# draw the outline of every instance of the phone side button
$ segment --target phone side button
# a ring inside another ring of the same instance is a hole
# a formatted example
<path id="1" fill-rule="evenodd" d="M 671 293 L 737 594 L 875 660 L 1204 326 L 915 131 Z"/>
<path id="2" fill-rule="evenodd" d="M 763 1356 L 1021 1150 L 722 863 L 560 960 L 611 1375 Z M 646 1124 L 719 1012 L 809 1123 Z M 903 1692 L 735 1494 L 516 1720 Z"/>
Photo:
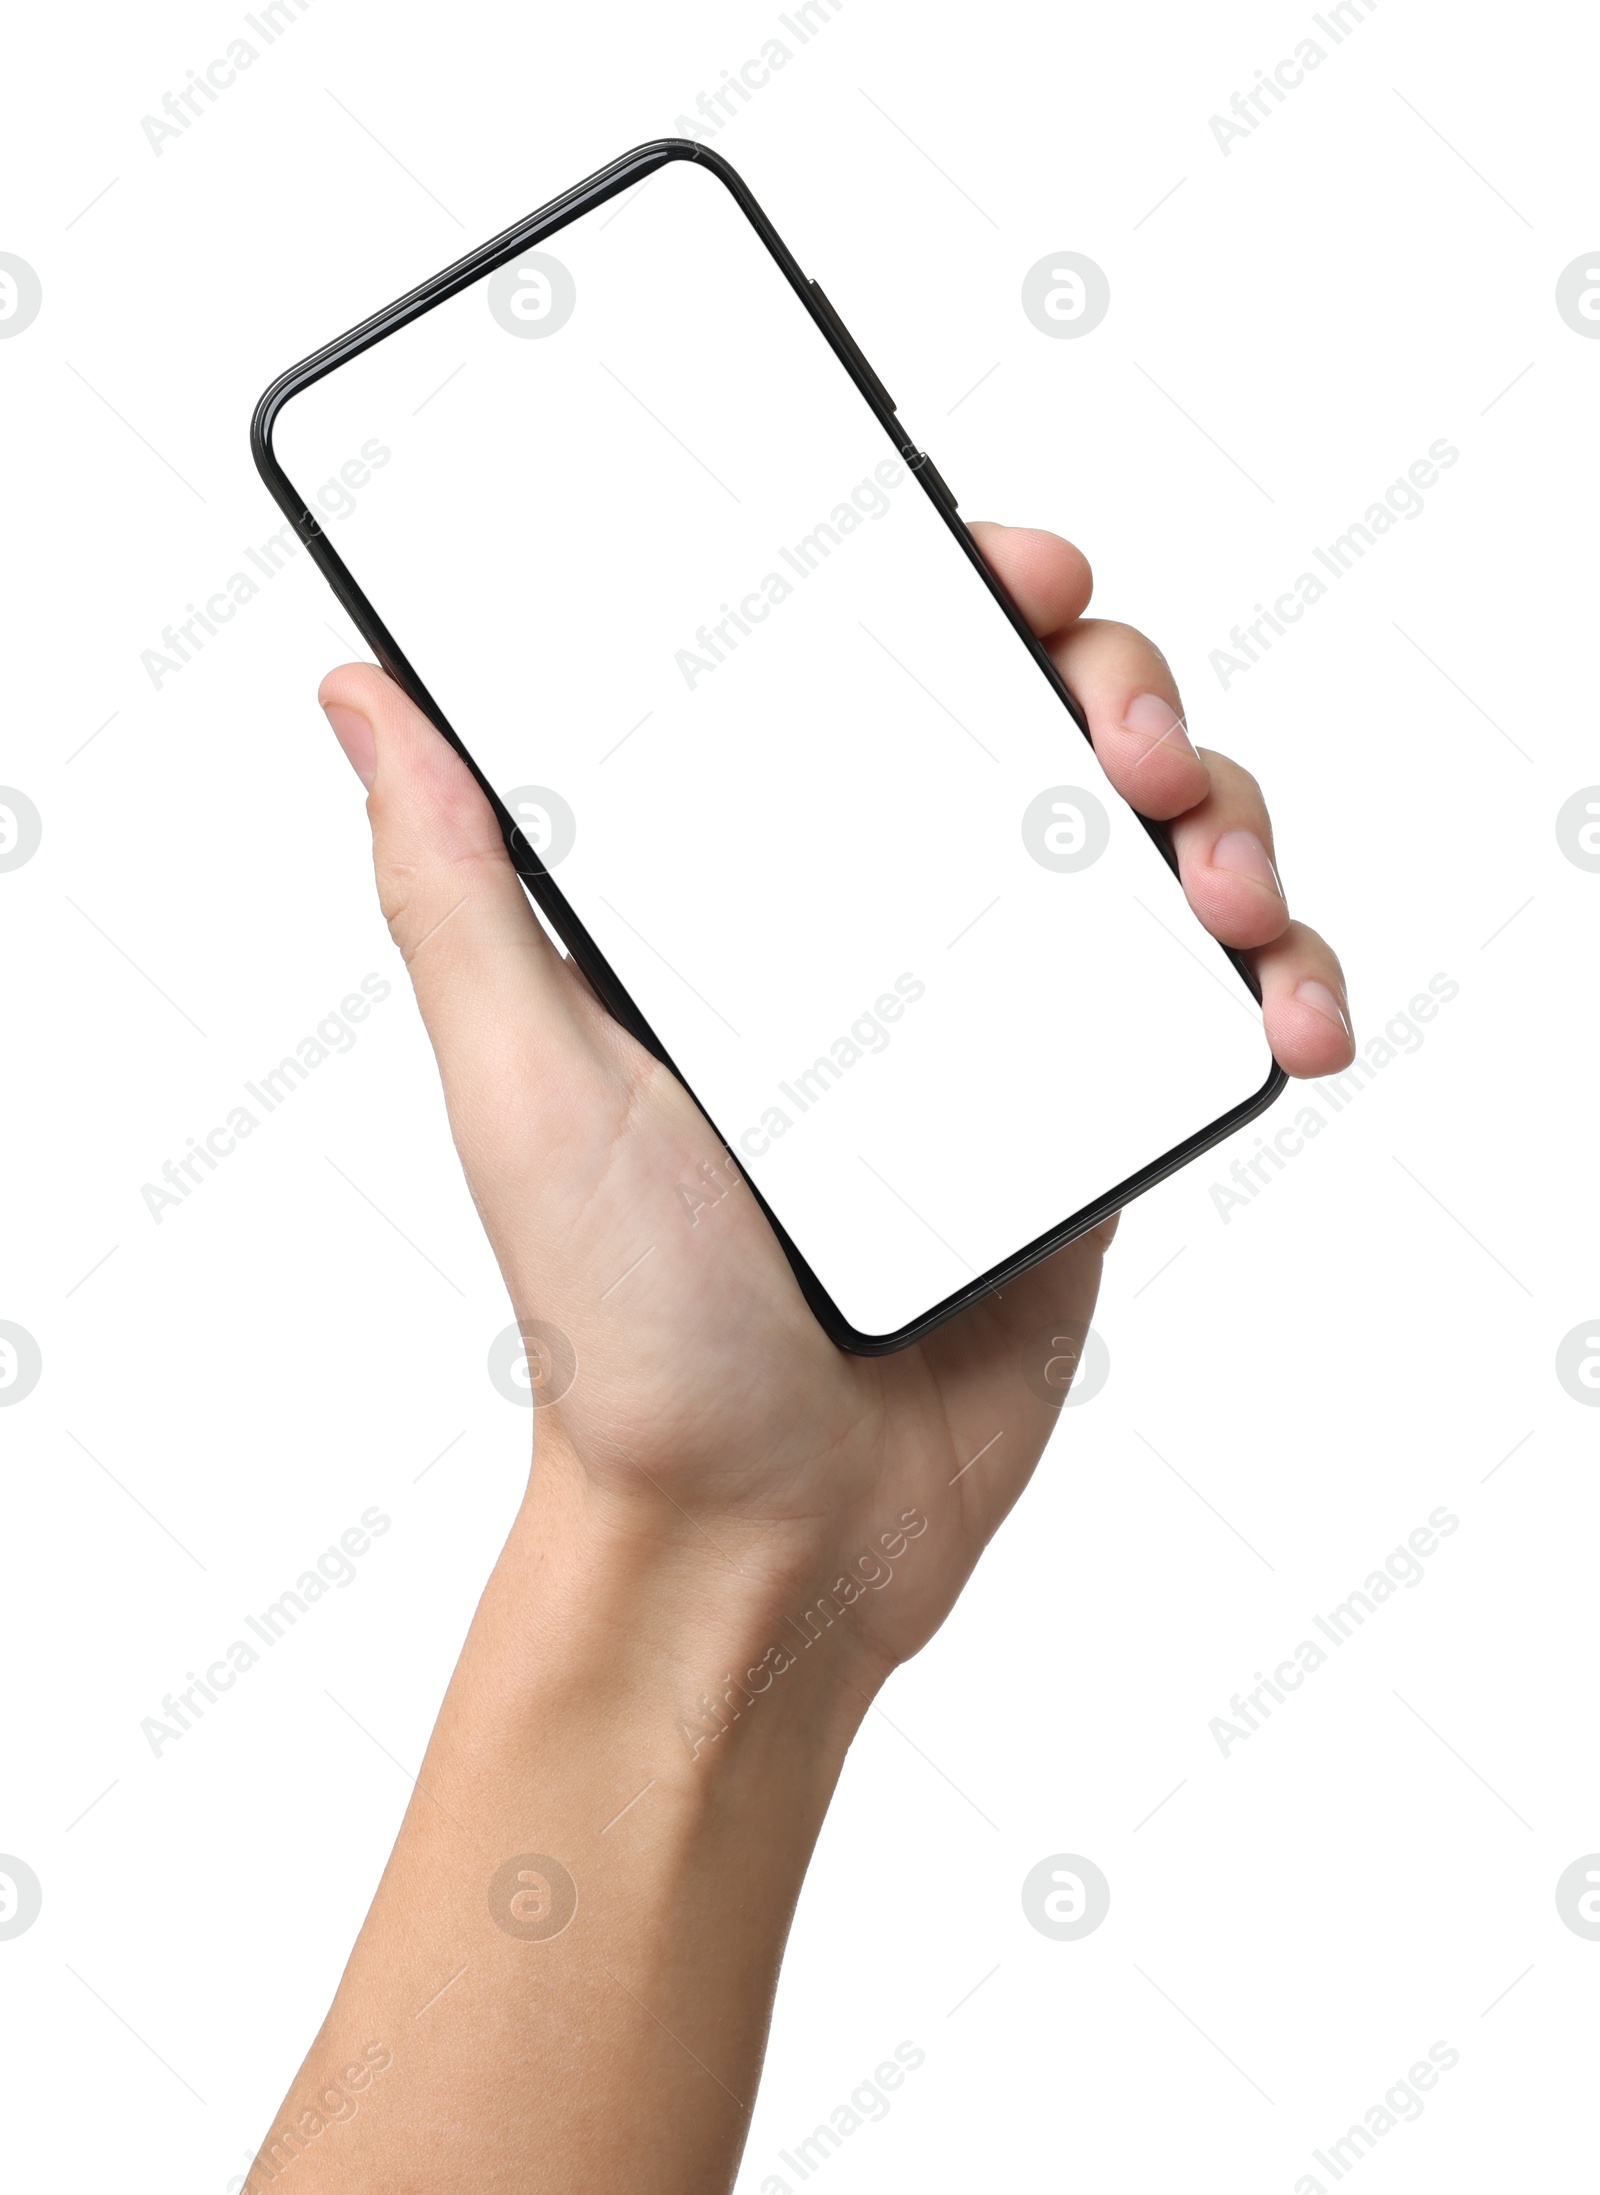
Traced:
<path id="1" fill-rule="evenodd" d="M 960 510 L 957 499 L 925 450 L 911 465 L 910 469 L 920 477 L 930 482 L 938 496 L 947 503 L 954 512 Z"/>
<path id="2" fill-rule="evenodd" d="M 807 278 L 808 288 L 829 326 L 884 408 L 891 413 L 897 410 L 895 402 L 820 285 L 814 278 Z"/>

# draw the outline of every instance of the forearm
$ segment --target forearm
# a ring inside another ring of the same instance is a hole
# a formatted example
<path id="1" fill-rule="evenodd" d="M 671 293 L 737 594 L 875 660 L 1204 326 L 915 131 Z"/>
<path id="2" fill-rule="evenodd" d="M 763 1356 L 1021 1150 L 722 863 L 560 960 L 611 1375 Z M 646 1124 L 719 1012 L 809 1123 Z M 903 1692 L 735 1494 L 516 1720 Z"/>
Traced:
<path id="1" fill-rule="evenodd" d="M 554 2190 L 701 2195 L 731 2183 L 748 2124 L 783 1944 L 804 1871 L 870 1683 L 842 1635 L 808 1655 L 785 1614 L 802 1603 L 792 1566 L 729 1536 L 722 1551 L 663 1506 L 668 1529 L 648 1538 L 603 1514 L 556 1458 L 540 1467 L 474 1620 L 388 1867 L 325 2024 L 280 2110 L 249 2185 L 297 2190 Z"/>

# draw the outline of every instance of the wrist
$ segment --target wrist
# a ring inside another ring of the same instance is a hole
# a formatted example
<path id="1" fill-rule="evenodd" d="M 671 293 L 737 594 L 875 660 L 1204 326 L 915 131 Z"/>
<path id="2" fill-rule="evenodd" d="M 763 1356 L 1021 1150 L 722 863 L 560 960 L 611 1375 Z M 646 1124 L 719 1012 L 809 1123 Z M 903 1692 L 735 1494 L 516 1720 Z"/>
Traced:
<path id="1" fill-rule="evenodd" d="M 644 1474 L 644 1495 L 627 1499 L 593 1487 L 558 1440 L 547 1437 L 496 1573 L 503 1615 L 540 1699 L 539 1716 L 577 1714 L 591 1730 L 603 1726 L 661 1782 L 686 1791 L 770 1766 L 772 1755 L 831 1788 L 850 1741 L 888 1669 L 850 1605 L 870 1597 L 867 1584 L 839 1577 L 828 1520 L 782 1524 L 716 1517 L 703 1526 Z"/>

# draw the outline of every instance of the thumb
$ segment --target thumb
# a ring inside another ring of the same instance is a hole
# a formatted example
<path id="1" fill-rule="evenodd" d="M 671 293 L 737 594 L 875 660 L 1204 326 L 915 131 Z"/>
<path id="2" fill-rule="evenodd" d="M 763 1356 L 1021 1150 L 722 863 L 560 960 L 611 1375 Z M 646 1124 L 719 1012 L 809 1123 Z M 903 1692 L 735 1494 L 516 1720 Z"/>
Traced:
<path id="1" fill-rule="evenodd" d="M 366 787 L 380 905 L 409 974 L 441 1071 L 459 1139 L 463 1111 L 481 1117 L 490 1092 L 528 1087 L 530 1064 L 550 1066 L 583 1042 L 586 999 L 535 916 L 509 858 L 492 808 L 464 761 L 387 675 L 373 665 L 348 664 L 326 675 L 318 695 L 339 742 Z"/>

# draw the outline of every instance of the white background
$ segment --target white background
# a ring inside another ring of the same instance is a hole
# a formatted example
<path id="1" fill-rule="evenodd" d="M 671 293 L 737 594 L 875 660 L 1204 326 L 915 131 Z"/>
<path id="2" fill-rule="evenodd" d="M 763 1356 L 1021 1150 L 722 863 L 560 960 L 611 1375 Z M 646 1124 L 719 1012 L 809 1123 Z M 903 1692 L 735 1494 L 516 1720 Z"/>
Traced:
<path id="1" fill-rule="evenodd" d="M 1242 1209 L 1218 1212 L 1226 1148 L 1129 1213 L 1102 1303 L 1110 1379 L 1064 1426 L 954 1618 L 863 1731 L 800 1909 L 741 2187 L 756 2195 L 790 2148 L 905 2038 L 928 2062 L 822 2170 L 829 2187 L 960 2189 L 978 2172 L 1020 2184 L 1284 2190 L 1439 2039 L 1461 2062 L 1359 2167 L 1362 2186 L 1431 2190 L 1553 2184 L 1586 2156 L 1599 1947 L 1561 1924 L 1555 1880 L 1600 1841 L 1593 1708 L 1594 1418 L 1556 1380 L 1557 1344 L 1597 1312 L 1591 1132 L 1596 877 L 1562 856 L 1555 813 L 1600 774 L 1589 652 L 1599 355 L 1554 310 L 1559 272 L 1597 244 L 1590 133 L 1594 42 L 1574 11 L 1381 6 L 1226 157 L 1207 123 L 1311 27 L 1301 8 L 916 11 L 851 0 L 716 137 L 851 325 L 968 512 L 1058 527 L 1088 549 L 1103 610 L 1146 626 L 1170 654 L 1199 740 L 1236 753 L 1269 787 L 1290 898 L 1341 946 L 1364 1039 L 1442 972 L 1460 995 Z M 393 1832 L 460 1638 L 523 1479 L 528 1421 L 490 1386 L 483 1359 L 510 1315 L 450 1150 L 430 1058 L 373 902 L 359 792 L 313 703 L 317 675 L 353 651 L 304 557 L 156 691 L 139 657 L 279 524 L 245 448 L 249 406 L 279 367 L 677 116 L 772 35 L 775 10 L 383 10 L 320 0 L 158 157 L 139 122 L 238 35 L 241 15 L 213 5 L 30 18 L 10 35 L 1 245 L 38 269 L 45 307 L 0 353 L 9 638 L 5 778 L 43 814 L 41 851 L 0 879 L 9 1064 L 0 1313 L 38 1338 L 44 1376 L 4 1423 L 7 1744 L 0 1838 L 44 1883 L 42 1918 L 0 1949 L 0 2034 L 19 2170 L 29 2187 L 228 2188 L 320 2019 Z M 138 1726 L 373 1503 L 394 1520 L 356 1573 L 159 1760 Z M 358 1036 L 157 1226 L 140 1191 L 372 970 L 396 986 Z M 1317 1677 L 1225 1760 L 1206 1726 L 1442 1503 L 1460 1527 Z M 1461 460 L 1328 598 L 1226 690 L 1207 659 L 1442 435 Z M 1090 1855 L 1111 1880 L 1110 1918 L 1083 1943 L 1049 1942 L 1023 1919 L 1022 1877 L 1058 1852 Z M 1020 311 L 1024 273 L 1064 249 L 1107 270 L 1112 310 L 1082 341 L 1050 341 Z M 651 576 L 649 543 L 612 575 L 619 616 Z"/>

